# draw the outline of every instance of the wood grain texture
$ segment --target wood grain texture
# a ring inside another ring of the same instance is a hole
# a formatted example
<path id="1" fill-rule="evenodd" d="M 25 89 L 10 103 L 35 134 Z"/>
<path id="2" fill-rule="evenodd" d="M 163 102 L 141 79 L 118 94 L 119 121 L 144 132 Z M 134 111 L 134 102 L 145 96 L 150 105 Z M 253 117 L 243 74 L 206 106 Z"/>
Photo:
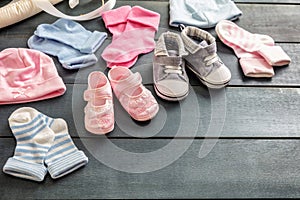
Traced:
<path id="1" fill-rule="evenodd" d="M 191 87 L 189 96 L 183 101 L 179 103 L 173 103 L 162 100 L 156 96 L 152 86 L 148 86 L 157 99 L 160 105 L 160 110 L 157 116 L 149 122 L 143 123 L 133 121 L 115 98 L 114 103 L 114 108 L 116 119 L 115 127 L 114 131 L 107 135 L 109 138 L 130 137 L 135 134 L 145 137 L 155 138 L 174 137 L 194 137 L 194 132 L 197 132 L 196 136 L 201 138 L 205 137 L 260 138 L 277 138 L 300 137 L 300 126 L 299 122 L 300 118 L 300 90 L 297 88 L 258 88 L 246 87 L 229 88 L 220 91 L 208 90 L 204 87 L 196 86 Z M 84 108 L 86 104 L 82 97 L 83 92 L 88 86 L 84 84 L 77 84 L 73 85 L 67 85 L 67 93 L 60 97 L 53 99 L 43 101 L 24 104 L 1 106 L 0 113 L 0 136 L 11 137 L 12 135 L 8 125 L 7 119 L 12 112 L 19 107 L 28 106 L 32 107 L 49 116 L 55 118 L 62 118 L 66 120 L 69 126 L 70 134 L 75 137 L 98 137 L 86 131 L 84 127 Z M 215 132 L 208 131 L 210 126 L 221 129 L 221 133 L 217 128 Z"/>
<path id="2" fill-rule="evenodd" d="M 89 158 L 88 165 L 69 175 L 57 180 L 52 180 L 48 174 L 44 181 L 40 183 L 25 180 L 0 173 L 1 198 L 6 199 L 80 199 L 99 198 L 103 199 L 110 198 L 181 198 L 236 198 L 240 197 L 249 198 L 294 198 L 299 196 L 300 179 L 299 162 L 300 140 L 219 140 L 207 157 L 200 159 L 196 156 L 204 140 L 195 140 L 183 156 L 167 167 L 153 172 L 138 174 L 127 173 L 118 171 L 106 166 L 92 156 L 82 144 L 82 142 L 75 139 L 75 144 L 86 153 Z M 125 150 L 135 152 L 152 151 L 166 145 L 167 140 L 149 140 L 111 140 L 114 144 Z M 15 144 L 13 139 L 0 139 L 0 167 L 4 165 L 8 157 L 12 156 Z M 102 152 L 101 140 L 93 140 L 92 143 L 100 143 L 97 151 Z M 132 165 L 141 165 L 141 163 L 132 163 Z M 161 159 L 165 159 L 162 154 Z"/>

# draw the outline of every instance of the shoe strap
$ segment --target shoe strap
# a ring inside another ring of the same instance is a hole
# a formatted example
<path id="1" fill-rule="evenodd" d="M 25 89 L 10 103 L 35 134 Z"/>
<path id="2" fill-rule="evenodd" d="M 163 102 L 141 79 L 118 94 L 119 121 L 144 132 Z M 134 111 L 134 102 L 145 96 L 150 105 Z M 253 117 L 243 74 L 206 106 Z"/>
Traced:
<path id="1" fill-rule="evenodd" d="M 85 108 L 85 112 L 89 112 L 90 116 L 95 116 L 93 117 L 101 115 L 106 114 L 109 112 L 112 112 L 113 101 L 111 99 L 110 101 L 106 101 L 105 105 L 97 106 L 96 106 L 91 103 L 90 102 L 89 106 L 86 106 Z"/>
<path id="2" fill-rule="evenodd" d="M 101 99 L 111 99 L 112 97 L 109 93 L 104 90 L 100 88 L 101 89 L 88 89 L 84 91 L 84 99 L 85 101 L 89 101 L 94 98 Z"/>
<path id="3" fill-rule="evenodd" d="M 116 83 L 112 84 L 113 88 L 114 91 L 118 99 L 121 95 L 126 95 L 126 91 L 131 88 L 140 86 L 142 83 L 142 78 L 139 72 L 136 72 L 125 79 Z"/>

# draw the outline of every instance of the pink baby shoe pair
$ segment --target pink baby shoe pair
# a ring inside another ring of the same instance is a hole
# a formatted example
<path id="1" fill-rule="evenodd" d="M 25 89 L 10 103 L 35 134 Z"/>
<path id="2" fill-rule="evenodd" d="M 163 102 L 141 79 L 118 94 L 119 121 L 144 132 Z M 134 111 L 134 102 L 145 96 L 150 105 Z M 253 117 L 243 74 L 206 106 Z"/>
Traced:
<path id="1" fill-rule="evenodd" d="M 114 66 L 121 66 L 129 68 L 135 64 L 138 58 L 138 55 L 143 54 L 150 52 L 154 49 L 155 45 L 154 37 L 155 33 L 158 29 L 160 18 L 160 14 L 144 8 L 137 6 L 132 7 L 128 6 L 123 6 L 116 9 L 107 11 L 102 14 L 102 18 L 104 22 L 107 29 L 113 34 L 112 43 L 105 48 L 101 56 L 107 63 L 107 67 L 111 68 Z"/>
<path id="2" fill-rule="evenodd" d="M 123 107 L 129 114 L 132 118 L 138 121 L 146 121 L 152 119 L 157 113 L 159 109 L 158 103 L 149 90 L 142 85 L 142 76 L 138 73 L 132 73 L 127 67 L 121 67 L 115 66 L 108 72 L 108 79 L 102 72 L 96 71 L 89 74 L 88 79 L 88 87 L 84 94 L 84 100 L 88 102 L 85 108 L 85 128 L 90 132 L 96 134 L 105 134 L 112 131 L 114 128 L 114 115 L 112 91 L 113 90 L 115 95 Z"/>
<path id="3" fill-rule="evenodd" d="M 240 64 L 242 69 L 245 76 L 252 77 L 273 77 L 275 73 L 274 72 L 273 66 L 281 66 L 288 65 L 291 61 L 290 57 L 288 56 L 280 46 L 276 46 L 274 41 L 269 35 L 254 34 L 247 31 L 238 26 L 234 23 L 230 21 L 226 20 L 222 20 L 217 24 L 216 28 L 216 32 L 222 42 L 233 49 L 236 55 L 239 59 Z"/>

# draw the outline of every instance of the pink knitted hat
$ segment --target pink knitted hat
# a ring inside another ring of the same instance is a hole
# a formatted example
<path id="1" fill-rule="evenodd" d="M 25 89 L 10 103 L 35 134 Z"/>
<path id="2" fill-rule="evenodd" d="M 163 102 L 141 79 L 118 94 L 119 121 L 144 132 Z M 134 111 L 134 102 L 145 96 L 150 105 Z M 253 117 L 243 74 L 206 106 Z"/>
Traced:
<path id="1" fill-rule="evenodd" d="M 66 90 L 66 87 L 57 72 L 57 70 L 52 59 L 44 53 L 34 50 L 22 48 L 9 48 L 0 52 L 0 105 L 7 104 L 23 103 L 47 99 L 63 95 Z"/>

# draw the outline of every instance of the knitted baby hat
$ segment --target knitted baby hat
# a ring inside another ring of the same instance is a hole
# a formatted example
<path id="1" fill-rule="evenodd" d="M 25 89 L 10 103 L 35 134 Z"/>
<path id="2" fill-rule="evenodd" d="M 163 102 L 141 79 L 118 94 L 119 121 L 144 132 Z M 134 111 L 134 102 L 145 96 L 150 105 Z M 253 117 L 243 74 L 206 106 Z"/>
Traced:
<path id="1" fill-rule="evenodd" d="M 52 58 L 41 52 L 34 50 L 23 48 L 9 48 L 0 52 L 0 105 L 7 104 L 23 103 L 47 99 L 63 95 L 66 90 L 66 87 L 58 74 Z"/>

